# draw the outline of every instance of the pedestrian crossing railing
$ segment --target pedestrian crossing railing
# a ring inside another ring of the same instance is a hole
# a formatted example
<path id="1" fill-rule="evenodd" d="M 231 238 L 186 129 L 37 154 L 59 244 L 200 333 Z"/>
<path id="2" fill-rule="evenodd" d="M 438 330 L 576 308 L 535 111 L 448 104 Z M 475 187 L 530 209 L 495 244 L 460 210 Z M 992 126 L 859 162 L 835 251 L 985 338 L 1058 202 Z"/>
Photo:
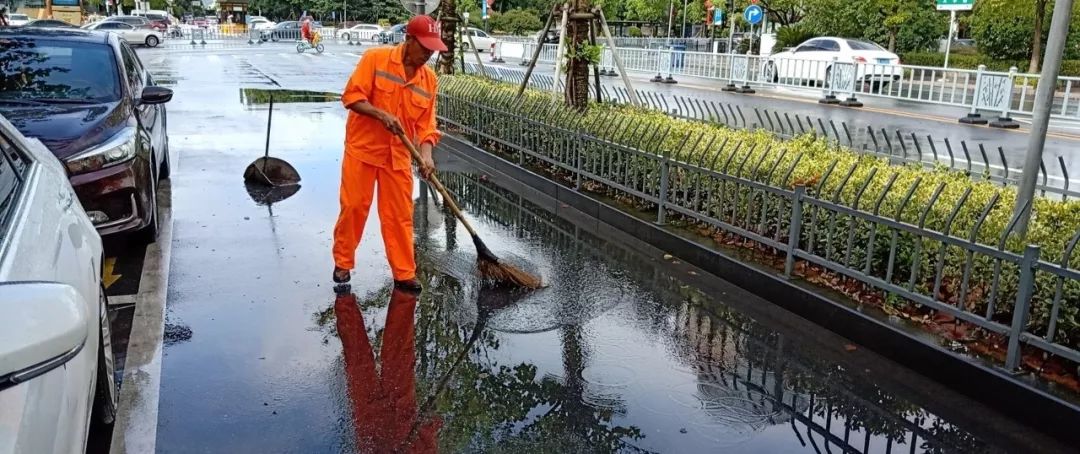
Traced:
<path id="1" fill-rule="evenodd" d="M 905 308 L 907 317 L 943 320 L 965 333 L 964 339 L 986 347 L 988 357 L 1010 371 L 1019 371 L 1025 356 L 1080 364 L 1080 329 L 1073 315 L 1080 306 L 1080 257 L 1073 254 L 1080 237 L 1080 225 L 1060 226 L 1074 231 L 1065 244 L 1027 244 L 1014 235 L 1018 218 L 1008 216 L 1012 202 L 999 191 L 976 190 L 967 182 L 953 186 L 946 180 L 924 184 L 924 178 L 901 178 L 901 171 L 893 171 L 888 178 L 874 178 L 880 168 L 860 169 L 860 163 L 833 162 L 813 179 L 797 180 L 794 173 L 806 151 L 774 152 L 741 142 L 703 143 L 704 132 L 662 130 L 627 116 L 605 115 L 584 128 L 583 117 L 542 97 L 489 96 L 485 88 L 467 85 L 439 95 L 438 113 L 444 128 L 526 167 L 540 169 L 573 189 L 594 191 L 655 213 L 656 223 L 665 224 L 672 215 L 684 222 L 714 229 L 725 244 L 738 244 L 777 259 L 786 278 L 805 279 L 842 292 L 879 298 L 883 308 Z M 686 149 L 672 155 L 665 151 L 671 143 L 684 144 Z M 445 83 L 469 83 L 462 79 Z"/>
<path id="2" fill-rule="evenodd" d="M 1007 72 L 989 71 L 983 65 L 974 70 L 905 65 L 886 59 L 871 61 L 841 61 L 834 57 L 818 59 L 697 52 L 668 48 L 604 47 L 602 61 L 606 70 L 615 69 L 611 52 L 617 52 L 622 59 L 625 70 L 655 75 L 654 82 L 673 82 L 678 77 L 692 77 L 718 80 L 730 87 L 746 87 L 745 93 L 752 93 L 752 87 L 780 87 L 821 90 L 822 102 L 859 106 L 858 97 L 873 97 L 965 108 L 969 113 L 960 121 L 1004 128 L 1019 127 L 1013 116 L 1030 116 L 1034 109 L 1034 91 L 1039 81 L 1040 75 L 1021 73 L 1015 68 Z M 1080 120 L 1080 78 L 1062 76 L 1055 81 L 1055 94 L 1052 104 L 1052 116 L 1059 119 Z M 555 44 L 544 44 L 537 62 L 553 66 L 557 49 Z M 521 44 L 521 54 L 505 56 L 522 59 L 526 64 L 538 46 L 534 41 Z"/>
<path id="3" fill-rule="evenodd" d="M 929 168 L 943 166 L 965 173 L 975 180 L 985 180 L 1004 185 L 1019 184 L 1021 173 L 1018 162 L 1010 162 L 1003 146 L 935 138 L 932 134 L 921 135 L 917 133 L 857 124 L 757 107 L 746 109 L 737 104 L 638 89 L 636 99 L 645 107 L 662 111 L 677 118 L 722 124 L 737 129 L 764 129 L 786 139 L 808 134 L 825 138 L 834 144 L 862 153 L 885 157 L 897 165 L 915 164 Z M 1080 181 L 1074 181 L 1064 156 L 1046 156 L 1040 168 L 1037 188 L 1041 196 L 1065 199 L 1080 197 Z M 483 73 L 489 78 L 519 85 L 524 78 L 524 70 L 485 64 Z M 629 91 L 617 84 L 601 86 L 602 102 L 628 105 L 632 103 Z M 563 80 L 534 72 L 528 86 L 551 92 L 556 83 L 562 90 Z M 748 59 L 735 58 L 730 60 L 734 73 L 748 72 Z M 465 63 L 466 74 L 481 74 L 480 67 L 474 63 Z M 735 90 L 746 90 L 746 86 L 740 83 Z M 604 75 L 614 76 L 614 70 Z"/>

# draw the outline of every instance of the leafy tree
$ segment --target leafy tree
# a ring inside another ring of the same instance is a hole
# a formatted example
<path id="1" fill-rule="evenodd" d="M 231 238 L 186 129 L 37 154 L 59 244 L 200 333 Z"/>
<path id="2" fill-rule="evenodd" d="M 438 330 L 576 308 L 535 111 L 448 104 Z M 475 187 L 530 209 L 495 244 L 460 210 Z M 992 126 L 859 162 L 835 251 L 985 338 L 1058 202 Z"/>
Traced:
<path id="1" fill-rule="evenodd" d="M 535 11 L 516 8 L 500 14 L 498 13 L 493 13 L 491 19 L 491 26 L 493 29 L 516 35 L 521 35 L 537 31 L 541 29 L 543 24 Z"/>

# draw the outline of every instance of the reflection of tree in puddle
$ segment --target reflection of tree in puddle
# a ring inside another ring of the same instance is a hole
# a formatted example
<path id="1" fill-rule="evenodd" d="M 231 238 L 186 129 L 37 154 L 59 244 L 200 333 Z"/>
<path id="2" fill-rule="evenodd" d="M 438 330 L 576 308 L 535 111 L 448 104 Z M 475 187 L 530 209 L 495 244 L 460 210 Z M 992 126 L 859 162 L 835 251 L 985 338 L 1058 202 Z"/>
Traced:
<path id="1" fill-rule="evenodd" d="M 432 259 L 431 243 L 418 236 L 417 241 L 418 278 L 427 285 L 416 306 L 415 349 L 415 371 L 418 377 L 416 392 L 420 396 L 419 417 L 414 423 L 409 441 L 422 444 L 424 428 L 431 421 L 440 420 L 438 446 L 440 451 L 531 452 L 613 452 L 635 449 L 628 443 L 643 437 L 638 428 L 613 425 L 614 412 L 596 411 L 584 400 L 585 385 L 581 380 L 584 357 L 579 335 L 571 330 L 564 335 L 565 379 L 549 376 L 539 377 L 536 366 L 526 363 L 502 365 L 491 358 L 501 346 L 499 334 L 484 327 L 492 315 L 515 303 L 515 294 L 481 292 L 474 281 L 444 273 Z M 314 313 L 315 324 L 331 338 L 340 335 L 334 306 Z M 391 294 L 390 285 L 358 299 L 356 304 L 366 312 L 383 307 Z M 387 328 L 373 328 L 370 322 L 365 326 L 373 351 L 385 350 Z M 417 210 L 428 209 L 418 202 Z M 463 314 L 475 314 L 474 320 Z"/>
<path id="2" fill-rule="evenodd" d="M 521 199 L 514 193 L 468 174 L 447 174 L 440 177 L 450 190 L 462 195 L 461 204 L 471 213 L 504 225 L 505 230 L 523 239 L 540 239 L 551 249 L 574 252 L 569 259 L 579 263 L 578 269 L 602 266 L 606 263 L 633 275 L 634 280 L 651 291 L 642 290 L 637 299 L 653 292 L 660 301 L 683 301 L 675 307 L 658 305 L 653 312 L 641 308 L 652 330 L 670 339 L 676 355 L 697 370 L 697 382 L 680 393 L 705 419 L 685 414 L 695 429 L 721 445 L 731 446 L 752 439 L 754 434 L 779 424 L 791 425 L 793 436 L 802 446 L 822 452 L 838 446 L 843 452 L 986 452 L 987 446 L 975 436 L 859 374 L 844 370 L 840 358 L 823 356 L 817 350 L 807 350 L 742 313 L 736 311 L 682 281 L 637 252 L 577 229 L 574 225 Z M 583 357 L 579 334 L 570 326 L 563 328 L 564 367 L 572 377 L 588 359 Z M 579 396 L 580 384 L 571 379 L 561 390 Z M 572 273 L 559 275 L 553 281 L 573 281 L 582 277 Z M 582 400 L 568 402 L 570 410 Z M 673 318 L 676 322 L 674 328 L 666 321 Z"/>

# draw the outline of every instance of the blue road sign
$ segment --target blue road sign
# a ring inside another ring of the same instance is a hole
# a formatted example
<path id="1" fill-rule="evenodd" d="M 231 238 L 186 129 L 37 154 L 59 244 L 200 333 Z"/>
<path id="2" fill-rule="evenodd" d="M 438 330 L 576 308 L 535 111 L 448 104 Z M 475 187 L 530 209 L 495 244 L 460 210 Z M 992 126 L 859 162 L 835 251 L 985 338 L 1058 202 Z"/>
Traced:
<path id="1" fill-rule="evenodd" d="M 760 6 L 756 5 L 749 5 L 744 11 L 743 17 L 748 23 L 752 25 L 756 25 L 761 22 L 764 16 L 764 11 Z"/>
<path id="2" fill-rule="evenodd" d="M 723 22 L 723 11 L 719 9 L 714 9 L 713 13 L 713 24 L 716 25 L 721 25 Z"/>

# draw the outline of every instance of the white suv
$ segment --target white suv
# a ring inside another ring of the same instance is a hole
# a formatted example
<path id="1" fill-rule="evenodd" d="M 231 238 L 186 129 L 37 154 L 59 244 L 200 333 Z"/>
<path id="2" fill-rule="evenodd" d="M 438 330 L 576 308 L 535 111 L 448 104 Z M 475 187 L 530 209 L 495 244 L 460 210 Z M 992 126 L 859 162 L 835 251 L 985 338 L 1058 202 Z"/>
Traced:
<path id="1" fill-rule="evenodd" d="M 92 414 L 102 424 L 111 424 L 116 412 L 117 394 L 105 296 L 100 282 L 103 247 L 99 235 L 81 207 L 61 163 L 38 141 L 24 138 L 4 117 L 0 117 L 0 453 L 84 453 Z"/>

